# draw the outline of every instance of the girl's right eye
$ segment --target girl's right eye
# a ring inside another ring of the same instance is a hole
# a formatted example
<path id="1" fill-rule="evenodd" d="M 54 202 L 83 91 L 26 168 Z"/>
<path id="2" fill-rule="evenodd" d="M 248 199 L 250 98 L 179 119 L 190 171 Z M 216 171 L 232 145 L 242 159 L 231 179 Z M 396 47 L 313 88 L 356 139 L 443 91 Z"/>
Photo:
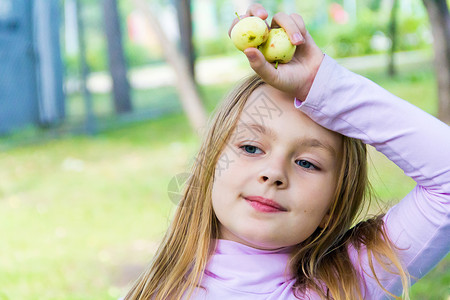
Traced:
<path id="1" fill-rule="evenodd" d="M 258 154 L 262 153 L 262 150 L 255 146 L 249 145 L 244 145 L 240 147 L 242 149 L 246 152 L 250 154 Z"/>

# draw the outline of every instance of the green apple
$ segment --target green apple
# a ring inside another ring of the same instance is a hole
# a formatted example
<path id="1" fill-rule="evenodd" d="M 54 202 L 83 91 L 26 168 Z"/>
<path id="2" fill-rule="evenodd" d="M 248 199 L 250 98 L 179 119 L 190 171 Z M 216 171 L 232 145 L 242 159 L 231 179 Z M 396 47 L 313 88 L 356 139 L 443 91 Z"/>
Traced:
<path id="1" fill-rule="evenodd" d="M 269 35 L 267 41 L 258 47 L 268 62 L 287 63 L 291 60 L 296 50 L 296 46 L 291 43 L 288 36 L 286 32 L 283 28 L 275 28 L 270 30 Z"/>
<path id="2" fill-rule="evenodd" d="M 234 44 L 239 50 L 243 51 L 247 48 L 252 47 L 257 47 L 267 40 L 269 33 L 268 28 L 266 24 L 261 18 L 255 16 L 251 16 L 242 19 L 234 26 L 231 32 L 231 39 Z"/>

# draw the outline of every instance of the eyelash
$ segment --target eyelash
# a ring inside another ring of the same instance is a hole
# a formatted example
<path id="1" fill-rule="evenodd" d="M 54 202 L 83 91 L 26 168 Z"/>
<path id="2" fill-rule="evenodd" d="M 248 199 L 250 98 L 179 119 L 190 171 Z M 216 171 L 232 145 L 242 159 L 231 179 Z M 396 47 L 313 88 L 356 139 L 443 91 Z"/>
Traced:
<path id="1" fill-rule="evenodd" d="M 244 145 L 240 147 L 238 148 L 240 148 L 245 152 L 249 154 L 258 154 L 253 152 L 248 151 L 248 147 L 254 148 L 261 151 L 262 153 L 262 151 L 259 147 L 252 145 Z"/>
<path id="2" fill-rule="evenodd" d="M 310 162 L 306 160 L 296 160 L 295 163 L 299 166 L 307 170 L 320 170 L 319 168 Z M 245 145 L 238 147 L 248 154 L 258 154 L 260 153 L 255 153 L 251 151 L 247 151 L 249 150 L 248 148 L 250 147 L 255 149 L 253 150 L 258 150 L 262 152 L 263 152 L 259 147 L 251 145 Z M 302 166 L 297 162 L 306 162 L 308 166 L 309 167 Z"/>
<path id="3" fill-rule="evenodd" d="M 295 160 L 296 164 L 305 169 L 310 170 L 321 170 L 318 167 L 308 161 L 304 160 L 296 160 L 296 161 Z M 296 162 L 306 162 L 310 167 L 306 167 L 302 166 L 298 163 Z M 311 166 L 313 168 L 310 168 Z"/>

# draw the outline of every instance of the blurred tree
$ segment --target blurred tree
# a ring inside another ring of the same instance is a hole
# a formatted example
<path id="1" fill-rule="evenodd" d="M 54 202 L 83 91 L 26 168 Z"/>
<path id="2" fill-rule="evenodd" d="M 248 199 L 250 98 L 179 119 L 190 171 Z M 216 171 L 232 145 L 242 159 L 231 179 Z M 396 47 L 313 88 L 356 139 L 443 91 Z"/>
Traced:
<path id="1" fill-rule="evenodd" d="M 389 23 L 389 27 L 388 32 L 391 43 L 389 54 L 388 71 L 388 75 L 392 77 L 396 74 L 394 56 L 396 50 L 397 38 L 397 21 L 399 1 L 397 0 L 393 0 L 392 5 Z"/>
<path id="2" fill-rule="evenodd" d="M 436 77 L 438 81 L 438 87 L 439 107 L 438 118 L 450 125 L 450 22 L 449 9 L 446 0 L 422 0 L 427 10 L 433 36 L 435 63 L 435 67 Z"/>
<path id="3" fill-rule="evenodd" d="M 175 71 L 176 77 L 177 75 L 176 85 L 182 106 L 193 128 L 198 132 L 206 123 L 207 117 L 205 109 L 197 92 L 194 80 L 189 71 L 188 62 L 175 45 L 168 39 L 155 16 L 148 5 L 145 0 L 134 0 L 136 7 L 141 10 L 146 17 L 146 19 L 150 26 L 154 31 L 161 45 L 166 60 Z"/>
<path id="4" fill-rule="evenodd" d="M 77 20 L 77 39 L 79 50 L 80 77 L 80 81 L 83 97 L 86 114 L 85 125 L 85 129 L 88 135 L 94 135 L 97 131 L 97 126 L 94 111 L 93 113 L 92 96 L 87 86 L 87 78 L 90 71 L 86 58 L 85 31 L 85 27 L 83 19 L 81 16 L 82 7 L 84 2 L 74 0 L 76 14 Z"/>
<path id="5" fill-rule="evenodd" d="M 192 28 L 191 5 L 191 0 L 175 0 L 175 4 L 177 12 L 179 28 L 180 36 L 180 42 L 181 50 L 187 61 L 188 65 L 189 72 L 195 80 L 195 72 L 194 68 L 195 54 L 192 41 Z"/>
<path id="6" fill-rule="evenodd" d="M 378 11 L 380 9 L 381 5 L 381 0 L 371 0 L 370 2 L 369 0 L 368 7 L 373 11 Z"/>
<path id="7" fill-rule="evenodd" d="M 130 96 L 130 86 L 127 77 L 127 70 L 123 48 L 119 14 L 117 7 L 117 0 L 103 0 L 103 9 L 105 29 L 108 45 L 108 56 L 109 66 L 113 84 L 114 103 L 115 109 L 118 114 L 132 111 L 132 106 Z"/>

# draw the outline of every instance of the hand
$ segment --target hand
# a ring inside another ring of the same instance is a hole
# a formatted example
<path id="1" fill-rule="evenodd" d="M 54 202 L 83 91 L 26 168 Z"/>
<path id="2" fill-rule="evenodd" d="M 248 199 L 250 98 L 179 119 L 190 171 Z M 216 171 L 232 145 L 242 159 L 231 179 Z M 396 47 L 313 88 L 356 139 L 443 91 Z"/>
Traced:
<path id="1" fill-rule="evenodd" d="M 248 48 L 244 51 L 252 68 L 265 82 L 278 89 L 290 94 L 302 101 L 306 99 L 323 58 L 323 54 L 306 29 L 302 18 L 299 14 L 295 14 L 288 15 L 284 13 L 278 13 L 273 17 L 271 27 L 281 27 L 285 29 L 290 39 L 291 43 L 297 46 L 296 51 L 291 61 L 286 64 L 279 64 L 276 70 L 273 64 L 267 62 L 261 52 L 256 48 Z M 267 12 L 261 4 L 253 4 L 249 6 L 245 15 L 240 17 L 257 16 L 266 21 L 268 16 Z M 233 27 L 239 20 L 237 17 L 233 22 L 229 31 L 229 36 Z"/>

